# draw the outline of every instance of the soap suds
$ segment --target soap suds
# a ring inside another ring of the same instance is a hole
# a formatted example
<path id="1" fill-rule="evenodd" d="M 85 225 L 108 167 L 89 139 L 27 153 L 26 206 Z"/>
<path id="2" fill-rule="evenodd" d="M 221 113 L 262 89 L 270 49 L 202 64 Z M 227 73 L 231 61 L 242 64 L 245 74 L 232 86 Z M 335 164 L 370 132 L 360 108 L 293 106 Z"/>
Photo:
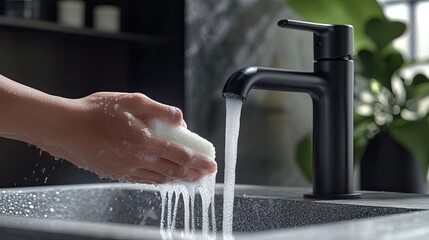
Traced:
<path id="1" fill-rule="evenodd" d="M 153 119 L 145 123 L 151 131 L 159 137 L 172 142 L 179 144 L 187 149 L 191 149 L 195 152 L 202 155 L 206 156 L 214 161 L 215 157 L 215 149 L 212 143 L 211 143 L 205 139 L 185 128 L 180 126 L 174 126 L 157 119 Z"/>
<path id="2" fill-rule="evenodd" d="M 179 201 L 183 201 L 184 211 L 184 226 L 183 233 L 186 237 L 190 237 L 196 230 L 195 215 L 195 194 L 198 189 L 200 194 L 202 203 L 202 232 L 204 236 L 214 235 L 217 229 L 216 224 L 214 198 L 214 194 L 215 178 L 216 174 L 214 174 L 205 177 L 198 182 L 192 182 L 172 183 L 160 185 L 158 187 L 161 194 L 161 216 L 160 229 L 163 239 L 170 239 L 174 230 L 175 232 L 176 224 L 176 219 Z"/>
<path id="3" fill-rule="evenodd" d="M 216 222 L 214 205 L 215 183 L 216 173 L 203 177 L 199 182 L 176 182 L 158 186 L 161 194 L 161 221 L 160 228 L 162 237 L 167 239 L 171 237 L 171 233 L 175 230 L 177 210 L 179 201 L 183 201 L 184 207 L 184 232 L 185 236 L 190 236 L 195 230 L 195 194 L 198 189 L 202 200 L 202 233 L 207 236 L 216 232 Z M 215 162 L 215 149 L 212 143 L 185 128 L 181 126 L 174 126 L 156 119 L 147 122 L 146 124 L 152 133 L 163 139 L 183 146 L 190 160 L 194 159 L 192 157 L 195 153 L 203 155 Z"/>
<path id="4" fill-rule="evenodd" d="M 157 159 L 158 161 L 158 157 L 154 155 L 147 154 L 143 151 L 141 151 L 136 154 L 136 156 L 141 160 L 143 160 L 151 163 L 156 161 Z"/>

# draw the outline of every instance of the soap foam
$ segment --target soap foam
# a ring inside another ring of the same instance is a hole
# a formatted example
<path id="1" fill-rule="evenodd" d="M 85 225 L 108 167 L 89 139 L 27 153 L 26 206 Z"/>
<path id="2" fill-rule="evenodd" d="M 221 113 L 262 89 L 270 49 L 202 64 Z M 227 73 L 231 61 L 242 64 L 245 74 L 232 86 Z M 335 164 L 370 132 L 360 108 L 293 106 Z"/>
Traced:
<path id="1" fill-rule="evenodd" d="M 161 194 L 161 219 L 160 228 L 162 237 L 165 239 L 171 238 L 171 233 L 175 230 L 177 210 L 179 200 L 182 199 L 184 206 L 184 233 L 186 237 L 195 232 L 195 211 L 194 207 L 196 190 L 198 190 L 201 196 L 202 202 L 202 233 L 206 236 L 216 232 L 216 222 L 214 205 L 215 183 L 216 173 L 203 177 L 199 182 L 177 182 L 165 184 L 158 186 Z M 151 132 L 161 138 L 168 141 L 173 142 L 182 146 L 189 151 L 190 155 L 197 153 L 206 157 L 215 162 L 215 149 L 212 143 L 185 128 L 185 127 L 172 125 L 157 119 L 153 119 L 145 123 Z"/>
<path id="2" fill-rule="evenodd" d="M 196 153 L 203 155 L 214 161 L 216 152 L 214 147 L 212 143 L 187 129 L 187 128 L 180 126 L 174 126 L 158 119 L 153 119 L 146 122 L 146 126 L 156 135 L 161 138 L 181 145 L 182 146 L 192 150 Z"/>

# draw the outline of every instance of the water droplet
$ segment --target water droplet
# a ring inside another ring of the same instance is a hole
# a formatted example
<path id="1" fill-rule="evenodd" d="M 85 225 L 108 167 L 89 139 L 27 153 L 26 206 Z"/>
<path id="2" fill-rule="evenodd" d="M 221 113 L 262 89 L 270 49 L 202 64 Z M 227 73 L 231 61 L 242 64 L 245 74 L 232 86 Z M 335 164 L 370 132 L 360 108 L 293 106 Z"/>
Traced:
<path id="1" fill-rule="evenodd" d="M 29 205 L 30 210 L 31 209 L 34 209 L 34 206 L 33 205 Z"/>
<path id="2" fill-rule="evenodd" d="M 110 207 L 109 210 L 110 212 L 113 211 L 113 207 Z"/>
<path id="3" fill-rule="evenodd" d="M 50 208 L 49 211 L 51 212 L 55 212 L 54 208 Z"/>
<path id="4" fill-rule="evenodd" d="M 49 216 L 46 214 L 43 216 L 46 218 Z"/>

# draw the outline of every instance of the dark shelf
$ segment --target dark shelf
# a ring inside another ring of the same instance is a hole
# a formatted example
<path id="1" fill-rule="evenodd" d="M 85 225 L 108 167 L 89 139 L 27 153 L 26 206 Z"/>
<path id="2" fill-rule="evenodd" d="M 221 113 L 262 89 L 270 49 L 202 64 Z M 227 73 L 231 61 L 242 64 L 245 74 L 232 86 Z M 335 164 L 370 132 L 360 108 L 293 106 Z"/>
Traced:
<path id="1" fill-rule="evenodd" d="M 159 36 L 139 34 L 122 32 L 117 33 L 113 33 L 103 32 L 88 28 L 76 28 L 64 26 L 57 24 L 57 23 L 39 20 L 29 20 L 10 18 L 0 16 L 0 28 L 9 28 L 21 30 L 40 31 L 52 33 L 72 35 L 97 39 L 125 42 L 141 45 L 154 45 L 165 44 L 169 42 L 168 38 Z"/>

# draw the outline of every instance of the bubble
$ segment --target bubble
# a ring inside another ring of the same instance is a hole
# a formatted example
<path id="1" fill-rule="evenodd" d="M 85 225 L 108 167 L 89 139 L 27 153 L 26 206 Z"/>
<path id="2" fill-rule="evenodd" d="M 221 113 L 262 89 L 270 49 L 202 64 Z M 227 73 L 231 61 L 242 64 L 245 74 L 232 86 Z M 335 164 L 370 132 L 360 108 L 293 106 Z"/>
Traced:
<path id="1" fill-rule="evenodd" d="M 141 131 L 146 138 L 151 138 L 152 136 L 152 135 L 149 129 L 148 128 L 144 128 L 142 129 L 141 130 Z"/>
<path id="2" fill-rule="evenodd" d="M 149 162 L 155 162 L 158 158 L 157 156 L 149 154 L 147 154 L 143 151 L 141 151 L 137 153 L 136 156 L 138 158 L 141 160 L 143 160 Z"/>
<path id="3" fill-rule="evenodd" d="M 135 120 L 134 116 L 130 113 L 128 112 L 124 112 L 124 114 L 128 119 L 129 121 L 134 122 Z"/>

